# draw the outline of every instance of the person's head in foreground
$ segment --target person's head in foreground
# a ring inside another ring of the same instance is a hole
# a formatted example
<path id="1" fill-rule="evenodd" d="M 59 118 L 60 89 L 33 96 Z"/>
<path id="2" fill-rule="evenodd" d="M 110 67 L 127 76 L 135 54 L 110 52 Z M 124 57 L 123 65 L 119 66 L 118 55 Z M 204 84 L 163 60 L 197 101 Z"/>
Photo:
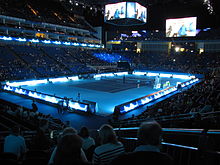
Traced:
<path id="1" fill-rule="evenodd" d="M 155 121 L 146 121 L 148 122 L 144 122 L 140 125 L 137 135 L 139 140 L 142 145 L 148 145 L 159 146 L 161 143 L 161 137 L 162 129 L 159 123 Z"/>

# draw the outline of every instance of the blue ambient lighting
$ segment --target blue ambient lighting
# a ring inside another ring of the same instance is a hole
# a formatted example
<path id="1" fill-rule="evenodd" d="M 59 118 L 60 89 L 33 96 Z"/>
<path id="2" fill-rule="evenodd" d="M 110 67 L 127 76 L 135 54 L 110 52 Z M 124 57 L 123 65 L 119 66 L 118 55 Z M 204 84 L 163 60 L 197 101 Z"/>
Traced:
<path id="1" fill-rule="evenodd" d="M 167 78 L 168 77 L 172 77 L 174 75 L 172 74 L 160 74 L 160 77 L 164 77 Z"/>
<path id="2" fill-rule="evenodd" d="M 144 98 L 136 99 L 133 101 L 129 102 L 125 105 L 123 105 L 120 107 L 121 111 L 121 113 L 127 112 L 134 109 L 139 107 L 140 106 L 144 105 L 150 102 L 151 101 L 152 101 L 167 95 L 175 91 L 177 91 L 177 84 L 178 86 L 179 82 L 177 82 L 176 86 L 172 87 L 167 87 L 169 88 L 164 89 Z M 195 79 L 193 79 L 186 82 L 180 83 L 182 87 L 188 86 L 200 80 L 197 78 Z M 139 72 L 136 72 L 137 74 L 135 75 L 139 75 L 143 73 Z"/>
<path id="3" fill-rule="evenodd" d="M 88 107 L 87 105 L 78 103 L 79 102 L 70 102 L 69 105 L 69 107 L 76 109 L 80 109 L 82 111 L 86 112 Z"/>
<path id="4" fill-rule="evenodd" d="M 166 78 L 170 78 L 170 77 L 183 79 L 190 80 L 188 79 L 193 79 L 197 78 L 193 75 L 184 75 L 172 74 L 168 74 L 166 73 L 162 74 L 154 72 L 142 72 L 134 71 L 133 74 L 136 75 L 145 75 L 150 77 L 153 76 L 158 76 Z"/>
<path id="5" fill-rule="evenodd" d="M 4 86 L 3 87 L 4 90 L 13 92 L 35 98 L 46 101 L 48 102 L 57 104 L 60 100 L 64 100 L 62 98 L 58 98 L 58 97 L 40 93 L 36 91 L 32 91 L 20 88 L 20 86 L 24 86 L 26 85 L 31 86 L 41 84 L 45 84 L 49 82 L 54 82 L 52 83 L 61 82 L 66 82 L 71 80 L 75 81 L 79 80 L 79 76 L 73 76 L 71 77 L 65 77 L 53 78 L 38 80 L 33 80 L 13 82 L 6 82 Z M 120 105 L 120 110 L 123 114 L 123 112 L 127 112 L 134 109 L 138 107 L 146 104 L 152 101 L 162 97 L 175 91 L 177 91 L 177 86 L 179 83 L 183 87 L 188 86 L 200 80 L 197 78 L 193 78 L 196 76 L 192 75 L 188 76 L 189 75 L 182 75 L 164 74 L 160 74 L 161 76 L 165 77 L 169 77 L 171 76 L 180 78 L 185 79 L 190 79 L 187 81 L 182 83 L 177 81 L 176 86 L 166 88 L 162 90 L 147 96 L 143 98 L 133 100 L 133 101 L 126 103 L 121 106 Z M 88 105 L 83 103 L 80 103 L 76 101 L 69 101 L 69 107 L 75 109 L 83 111 L 87 111 L 88 107 Z M 129 73 L 127 72 L 120 72 L 116 73 L 107 73 L 97 74 L 92 77 L 99 79 L 102 77 L 112 77 L 116 75 L 119 76 L 127 75 Z M 138 75 L 144 75 L 153 76 L 160 75 L 158 74 L 160 73 L 146 72 L 133 72 L 133 74 Z"/>
<path id="6" fill-rule="evenodd" d="M 79 43 L 73 42 L 75 43 L 69 42 L 54 41 L 46 40 L 30 39 L 22 38 L 18 37 L 20 38 L 12 37 L 0 36 L 0 40 L 9 41 L 25 42 L 39 43 L 50 44 L 61 45 L 72 46 L 70 45 L 74 46 L 78 46 L 87 47 L 94 48 L 94 47 L 98 48 L 102 48 L 100 47 L 104 48 L 104 45 L 95 44 Z"/>
<path id="7" fill-rule="evenodd" d="M 134 71 L 133 74 L 136 75 L 144 75 L 148 73 L 144 72 L 140 72 Z"/>
<path id="8" fill-rule="evenodd" d="M 32 91 L 25 89 L 24 89 L 17 87 L 13 87 L 8 85 L 4 85 L 3 88 L 4 90 L 9 91 L 23 95 L 38 99 L 43 100 L 47 102 L 53 103 L 56 104 L 61 100 L 65 100 L 64 99 L 49 95 L 40 93 L 36 91 Z M 88 105 L 86 104 L 80 103 L 76 101 L 69 101 L 69 106 L 70 108 L 83 111 L 87 111 L 88 107 Z M 64 106 L 67 106 L 65 103 Z"/>
<path id="9" fill-rule="evenodd" d="M 114 73 L 102 73 L 104 74 L 100 74 L 94 75 L 94 78 L 109 77 L 113 77 L 114 75 Z"/>
<path id="10" fill-rule="evenodd" d="M 62 43 L 59 41 L 52 41 L 53 44 L 60 45 Z"/>
<path id="11" fill-rule="evenodd" d="M 82 43 L 81 46 L 86 47 L 87 45 L 88 44 Z"/>
<path id="12" fill-rule="evenodd" d="M 102 46 L 98 45 L 95 45 L 96 48 L 100 48 Z"/>
<path id="13" fill-rule="evenodd" d="M 28 41 L 24 38 L 17 38 L 19 39 L 14 39 L 21 42 L 25 42 Z"/>
<path id="14" fill-rule="evenodd" d="M 96 45 L 92 44 L 87 45 L 92 48 L 95 47 L 95 46 Z"/>
<path id="15" fill-rule="evenodd" d="M 128 75 L 128 72 L 119 72 L 117 73 L 113 73 L 118 76 Z"/>
<path id="16" fill-rule="evenodd" d="M 64 45 L 71 45 L 71 43 L 69 42 L 63 42 Z"/>
<path id="17" fill-rule="evenodd" d="M 52 42 L 49 40 L 43 40 L 42 42 L 46 44 L 50 44 Z"/>
<path id="18" fill-rule="evenodd" d="M 39 40 L 37 39 L 32 39 L 28 41 L 35 43 L 39 43 Z"/>
<path id="19" fill-rule="evenodd" d="M 15 93 L 24 94 L 25 96 L 26 92 L 25 90 L 16 88 L 15 91 Z"/>
<path id="20" fill-rule="evenodd" d="M 73 43 L 74 46 L 79 46 L 79 43 Z"/>
<path id="21" fill-rule="evenodd" d="M 168 143 L 164 142 L 162 142 L 163 145 L 167 145 L 176 147 L 189 149 L 194 150 L 198 150 L 198 148 L 194 147 L 181 145 L 177 144 Z"/>
<path id="22" fill-rule="evenodd" d="M 69 81 L 67 77 L 62 77 L 60 78 L 51 78 L 48 80 L 54 83 L 55 82 L 65 82 Z"/>
<path id="23" fill-rule="evenodd" d="M 132 103 L 131 102 L 128 106 L 124 106 L 124 111 L 127 112 L 138 107 L 140 105 L 136 102 Z"/>
<path id="24" fill-rule="evenodd" d="M 8 37 L 4 36 L 2 37 L 1 35 L 0 39 L 3 40 L 8 41 L 13 40 L 12 37 Z"/>
<path id="25" fill-rule="evenodd" d="M 78 76 L 74 76 L 72 77 L 68 77 L 69 80 L 76 80 L 74 81 L 79 80 L 79 77 Z"/>
<path id="26" fill-rule="evenodd" d="M 45 79 L 41 79 L 43 80 L 33 80 L 25 81 L 15 82 L 9 83 L 11 82 L 6 82 L 6 85 L 12 86 L 16 87 L 24 85 L 33 86 L 38 85 L 36 84 L 41 84 L 49 82 Z"/>
<path id="27" fill-rule="evenodd" d="M 119 61 L 126 61 L 130 62 L 131 60 L 128 58 L 124 56 L 119 55 L 121 54 L 115 53 L 108 53 L 102 52 L 100 53 L 93 53 L 93 57 L 94 56 L 97 58 L 110 63 L 115 63 Z"/>

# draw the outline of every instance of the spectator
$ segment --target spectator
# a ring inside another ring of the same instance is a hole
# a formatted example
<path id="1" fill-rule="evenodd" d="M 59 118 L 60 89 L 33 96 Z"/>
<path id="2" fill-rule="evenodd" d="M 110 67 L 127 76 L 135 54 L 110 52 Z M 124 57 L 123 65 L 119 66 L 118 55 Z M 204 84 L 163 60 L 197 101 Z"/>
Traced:
<path id="1" fill-rule="evenodd" d="M 198 157 L 199 157 L 198 161 L 200 161 L 197 163 L 202 164 L 212 164 L 212 158 L 211 160 L 209 153 L 208 155 L 208 151 L 210 151 L 214 150 L 215 143 L 214 143 L 213 139 L 208 133 L 209 129 L 207 128 L 205 128 L 205 130 L 204 128 L 199 136 L 198 145 Z"/>
<path id="2" fill-rule="evenodd" d="M 89 161 L 92 160 L 92 156 L 95 148 L 95 142 L 93 138 L 91 137 L 90 137 L 88 128 L 87 127 L 83 127 L 80 129 L 79 136 L 81 136 L 81 137 L 83 141 L 82 148 L 85 152 L 86 156 Z"/>
<path id="3" fill-rule="evenodd" d="M 16 155 L 17 155 L 18 160 L 19 159 L 21 159 L 23 155 L 26 151 L 26 147 L 25 140 L 20 134 L 20 127 L 16 126 L 14 126 L 11 130 L 10 136 L 9 134 L 5 139 L 4 144 L 4 152 L 12 153 Z"/>
<path id="4" fill-rule="evenodd" d="M 36 150 L 40 150 L 49 151 L 50 147 L 50 142 L 49 138 L 45 135 L 45 133 L 42 129 L 38 129 L 37 132 L 36 136 L 34 138 L 33 136 L 32 145 L 31 149 Z"/>
<path id="5" fill-rule="evenodd" d="M 37 112 L 38 110 L 37 104 L 36 106 L 34 99 L 32 103 L 32 108 L 33 112 Z"/>
<path id="6" fill-rule="evenodd" d="M 117 140 L 116 134 L 111 126 L 107 124 L 103 124 L 105 125 L 102 125 L 99 131 L 99 134 L 101 142 L 101 146 L 99 146 L 96 148 L 95 149 L 93 157 L 93 163 L 102 165 L 105 164 L 110 164 L 111 161 L 118 156 L 124 153 L 125 152 L 123 144 Z"/>
<path id="7" fill-rule="evenodd" d="M 170 156 L 164 153 L 160 152 L 161 138 L 161 134 L 162 130 L 159 124 L 155 121 L 148 121 L 150 122 L 146 122 L 142 123 L 138 131 L 138 139 L 140 143 L 140 144 L 134 151 L 134 152 L 122 155 L 112 161 L 112 164 L 121 164 L 132 165 L 136 164 L 140 165 L 145 164 L 148 162 L 147 164 L 156 164 L 171 165 L 173 160 Z"/>
<path id="8" fill-rule="evenodd" d="M 57 150 L 54 159 L 54 165 L 75 165 L 73 164 L 80 165 L 89 164 L 89 163 L 82 159 L 81 152 L 81 150 L 83 142 L 79 135 L 74 134 L 70 134 L 62 137 L 57 146 Z"/>
<path id="9" fill-rule="evenodd" d="M 58 144 L 62 138 L 63 137 L 67 135 L 76 135 L 77 133 L 77 132 L 74 128 L 70 127 L 66 127 L 63 132 L 63 133 L 59 135 L 58 140 Z M 49 165 L 54 163 L 54 161 L 57 149 L 57 146 L 56 146 L 53 151 L 51 155 L 50 159 L 48 163 Z M 87 159 L 83 150 L 81 148 L 81 153 L 82 161 L 83 159 L 86 163 Z"/>

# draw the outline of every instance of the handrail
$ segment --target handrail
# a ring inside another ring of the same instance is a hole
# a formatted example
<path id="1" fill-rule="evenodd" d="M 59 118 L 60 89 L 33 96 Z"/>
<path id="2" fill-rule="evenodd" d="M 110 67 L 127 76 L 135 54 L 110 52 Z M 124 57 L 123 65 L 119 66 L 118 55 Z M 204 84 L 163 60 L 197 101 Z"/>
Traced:
<path id="1" fill-rule="evenodd" d="M 164 142 L 161 142 L 162 145 L 170 146 L 179 148 L 183 148 L 186 149 L 199 151 L 200 149 L 197 147 L 188 146 L 184 145 L 176 144 Z M 204 152 L 211 154 L 216 154 L 220 156 L 220 151 L 206 150 L 201 150 Z M 120 137 L 120 139 L 131 140 L 137 141 L 138 139 L 139 138 L 125 137 Z"/>
<path id="2" fill-rule="evenodd" d="M 192 133 L 201 134 L 204 129 L 189 129 L 173 128 L 162 128 L 162 131 L 167 132 L 172 132 L 179 133 L 177 132 L 182 133 Z M 115 131 L 123 131 L 134 130 L 138 130 L 139 127 L 129 127 L 127 128 L 114 128 Z M 220 134 L 220 130 L 213 129 L 209 129 L 207 132 L 207 134 L 214 134 L 218 135 Z"/>
<path id="3" fill-rule="evenodd" d="M 158 121 L 162 120 L 163 121 L 169 121 L 175 119 L 179 119 L 179 120 L 183 119 L 187 119 L 191 118 L 193 114 L 196 114 L 200 112 L 192 112 L 192 113 L 179 114 L 174 116 L 168 115 L 165 116 L 151 117 Z M 137 123 L 141 122 L 146 121 L 146 118 L 142 118 L 138 119 L 133 119 L 125 120 L 114 122 L 114 124 L 128 124 Z M 216 111 L 218 112 L 210 112 L 200 113 L 201 115 L 202 116 L 213 115 L 211 114 L 216 115 L 220 115 L 220 111 Z"/>
<path id="4" fill-rule="evenodd" d="M 187 146 L 183 145 L 176 144 L 164 142 L 162 142 L 163 145 L 174 146 L 174 147 L 183 148 L 194 150 L 198 150 L 198 148 L 196 147 Z M 135 138 L 130 138 L 124 137 L 120 139 L 130 140 L 134 140 L 136 141 L 139 139 Z"/>

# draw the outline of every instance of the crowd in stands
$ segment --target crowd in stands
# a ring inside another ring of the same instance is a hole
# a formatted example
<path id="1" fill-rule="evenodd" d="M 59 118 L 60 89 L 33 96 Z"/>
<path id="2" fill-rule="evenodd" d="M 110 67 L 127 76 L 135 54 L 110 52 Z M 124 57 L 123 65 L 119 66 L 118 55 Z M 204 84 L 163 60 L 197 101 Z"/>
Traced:
<path id="1" fill-rule="evenodd" d="M 142 123 L 137 134 L 140 144 L 134 151 L 126 151 L 123 143 L 118 138 L 112 126 L 104 123 L 100 128 L 96 138 L 91 137 L 87 127 L 82 127 L 79 132 L 72 127 L 67 127 L 59 134 L 55 140 L 48 137 L 43 129 L 39 128 L 33 137 L 30 144 L 27 144 L 26 140 L 23 135 L 19 126 L 12 127 L 10 134 L 6 136 L 5 135 L 3 153 L 0 153 L 0 159 L 3 164 L 26 164 L 57 165 L 71 165 L 76 164 L 89 165 L 106 165 L 122 163 L 126 162 L 126 164 L 133 164 L 137 160 L 140 164 L 145 163 L 146 157 L 147 156 L 149 160 L 157 162 L 163 162 L 167 165 L 173 164 L 173 158 L 165 153 L 161 152 L 161 142 L 162 130 L 159 124 L 155 121 L 151 121 Z"/>
<path id="2" fill-rule="evenodd" d="M 179 117 L 180 119 L 184 116 L 183 120 L 187 120 L 190 122 L 184 122 L 180 127 L 208 128 L 209 127 L 215 128 L 219 128 L 218 123 L 219 117 L 218 113 L 220 109 L 220 92 L 219 94 L 220 88 L 220 72 L 219 68 L 214 70 L 210 74 L 206 76 L 205 80 L 191 87 L 186 90 L 182 90 L 178 93 L 166 99 L 146 108 L 146 110 L 139 115 L 126 119 L 117 121 L 117 126 L 123 124 L 128 126 L 130 125 L 134 126 L 139 124 L 142 121 L 152 118 L 160 120 L 162 125 L 164 126 L 162 123 L 166 121 L 166 117 L 173 118 L 170 123 L 171 124 L 166 126 L 171 127 L 178 127 L 178 123 L 172 122 Z M 209 114 L 204 116 L 203 114 Z M 186 117 L 187 114 L 187 119 Z"/>
<path id="3" fill-rule="evenodd" d="M 0 64 L 1 71 L 0 73 L 1 81 L 12 79 L 12 78 L 17 79 L 26 79 L 30 78 L 35 77 L 36 73 L 34 73 L 34 71 L 27 67 L 27 66 L 25 63 L 15 56 L 13 54 L 8 48 L 1 46 L 0 47 L 0 51 L 1 55 Z"/>
<path id="4" fill-rule="evenodd" d="M 33 124 L 34 125 L 41 125 L 43 123 L 45 127 L 45 129 L 50 129 L 48 128 L 48 124 L 50 116 L 51 115 L 45 115 L 36 111 L 35 111 L 31 109 L 30 110 L 28 109 L 23 109 L 23 107 L 19 107 L 16 109 L 12 109 L 9 107 L 4 108 L 5 112 L 13 116 L 22 119 L 20 120 L 24 120 Z"/>
<path id="5" fill-rule="evenodd" d="M 154 70 L 178 72 L 191 73 L 199 73 L 203 74 L 209 72 L 214 67 L 218 67 L 219 65 L 220 57 L 218 53 L 205 53 L 199 54 L 193 53 L 183 53 L 167 55 L 163 53 L 159 54 L 149 53 L 145 53 L 137 54 L 129 52 L 116 52 L 105 49 L 98 49 L 94 50 L 82 48 L 70 48 L 63 46 L 58 47 L 48 46 L 24 45 L 2 44 L 0 47 L 0 53 L 3 55 L 0 61 L 1 73 L 1 81 L 8 80 L 14 80 L 35 78 L 48 77 L 56 77 L 66 75 L 74 75 L 86 73 L 95 73 L 98 71 L 92 66 L 108 66 L 113 68 L 117 65 L 117 61 L 128 61 L 131 65 L 133 69 Z"/>
<path id="6" fill-rule="evenodd" d="M 32 109 L 30 109 L 20 106 L 18 106 L 12 103 L 2 100 L 0 101 L 1 115 L 3 116 L 7 116 L 5 117 L 13 119 L 18 122 L 18 125 L 24 125 L 23 129 L 24 128 L 35 129 L 39 127 L 40 127 L 45 131 L 47 131 L 57 129 L 62 129 L 65 125 L 61 120 L 53 117 L 49 114 L 47 115 L 39 112 L 37 107 L 34 101 L 33 101 L 32 105 Z M 10 125 L 6 128 L 9 129 Z M 4 125 L 7 126 L 7 124 Z"/>
<path id="7" fill-rule="evenodd" d="M 23 137 L 18 136 L 19 128 L 12 129 L 12 133 L 5 138 L 5 148 L 10 147 L 10 141 L 11 137 L 18 139 L 21 150 L 15 150 L 20 153 L 16 157 L 15 163 L 34 164 L 33 162 L 40 164 L 58 165 L 65 164 L 71 164 L 75 163 L 80 164 L 116 164 L 124 162 L 132 164 L 138 159 L 140 164 L 146 158 L 146 154 L 149 155 L 148 159 L 158 163 L 172 164 L 172 158 L 166 154 L 160 152 L 161 127 L 158 123 L 152 122 L 141 125 L 137 136 L 141 145 L 135 149 L 133 153 L 126 153 L 126 149 L 123 143 L 118 140 L 116 134 L 111 126 L 107 124 L 101 126 L 99 130 L 99 135 L 97 139 L 94 139 L 90 136 L 88 128 L 84 127 L 78 132 L 73 128 L 66 127 L 66 125 L 48 115 L 40 113 L 35 109 L 26 109 L 22 107 L 7 107 L 5 103 L 1 105 L 2 109 L 1 113 L 18 118 L 35 126 L 36 135 L 31 140 L 31 142 L 26 142 Z M 213 117 L 213 113 L 219 112 L 219 102 L 220 98 L 219 91 L 220 90 L 218 61 L 208 61 L 211 63 L 204 63 L 205 58 L 197 57 L 191 61 L 198 64 L 196 65 L 209 68 L 208 71 L 202 71 L 206 75 L 205 80 L 193 86 L 187 90 L 183 90 L 175 95 L 147 108 L 147 110 L 138 116 L 134 116 L 125 120 L 131 123 L 134 119 L 136 126 L 146 119 L 163 119 L 167 116 L 176 118 L 179 115 L 186 114 L 190 115 L 190 119 L 197 119 L 196 123 L 201 120 L 204 113 L 211 113 L 209 120 L 213 124 L 200 125 L 199 128 L 205 128 L 213 125 L 219 128 L 218 118 Z M 95 61 L 96 58 L 93 56 L 94 50 L 88 50 L 72 49 L 49 47 L 32 47 L 22 46 L 29 51 L 30 56 L 15 46 L 2 47 L 2 49 L 11 50 L 17 54 L 17 56 L 11 52 L 9 57 L 15 59 L 17 58 L 26 63 L 30 62 L 34 59 L 38 61 L 43 59 L 37 59 L 39 56 L 49 63 L 47 58 L 54 62 L 54 64 L 63 65 L 71 70 L 71 64 L 80 63 L 94 65 L 102 61 L 99 59 Z M 53 130 L 59 130 L 61 133 L 56 138 L 52 139 L 49 136 Z M 186 64 L 188 68 L 188 72 L 194 72 L 198 73 L 191 64 Z M 175 68 L 181 64 L 181 55 L 177 61 L 177 65 L 169 65 Z M 30 65 L 38 67 L 38 64 L 33 63 Z M 164 61 L 165 65 L 171 59 Z M 190 123 L 194 128 L 198 126 Z M 91 64 L 89 59 L 94 59 Z M 83 59 L 83 53 L 87 54 Z M 214 59 L 220 58 L 215 55 Z M 5 152 L 12 152 L 10 151 L 5 149 Z M 159 120 L 162 126 L 164 123 Z M 60 131 L 65 127 L 64 131 Z M 36 153 L 36 150 L 41 152 Z M 32 48 L 34 50 L 32 55 Z"/>
<path id="8" fill-rule="evenodd" d="M 11 120 L 13 115 L 15 117 L 26 122 L 24 127 L 20 123 L 10 127 L 10 134 L 4 136 L 3 147 L 0 156 L 1 163 L 6 164 L 38 164 L 59 165 L 64 164 L 68 165 L 77 164 L 97 164 L 104 165 L 111 164 L 113 159 L 117 165 L 117 161 L 122 161 L 126 153 L 124 145 L 119 141 L 115 131 L 114 131 L 112 126 L 105 124 L 101 126 L 96 137 L 90 137 L 90 131 L 87 127 L 83 127 L 78 131 L 72 127 L 68 127 L 62 123 L 59 123 L 59 127 L 54 127 L 54 120 L 50 115 L 46 115 L 39 113 L 35 103 L 32 103 L 32 109 L 28 109 L 18 106 L 13 105 L 8 102 L 6 103 L 2 100 L 1 109 L 1 115 L 9 115 Z M 133 158 L 138 157 L 140 151 L 140 157 L 142 157 L 144 151 L 151 152 L 154 156 L 163 158 L 164 160 L 168 158 L 169 161 L 172 161 L 171 157 L 167 156 L 166 154 L 160 153 L 159 145 L 160 141 L 161 129 L 157 122 L 151 122 L 142 126 L 141 125 L 138 135 L 141 141 L 143 140 L 143 145 L 138 147 L 134 152 Z M 31 130 L 37 131 L 33 134 L 31 140 L 24 136 L 25 127 L 32 125 L 36 126 L 31 129 Z M 149 134 L 154 127 L 158 127 L 158 131 L 153 134 Z M 150 136 L 156 136 L 152 142 L 148 140 L 153 138 Z M 58 134 L 50 134 L 57 130 Z M 120 159 L 116 159 L 121 155 L 124 155 Z M 149 124 L 148 131 L 145 127 Z M 144 140 L 148 135 L 149 139 Z M 142 135 L 145 131 L 146 135 Z M 154 143 L 156 139 L 157 143 Z M 166 155 L 161 157 L 160 155 Z"/>
<path id="9" fill-rule="evenodd" d="M 92 50 L 88 49 L 74 48 L 61 47 L 57 47 L 26 45 L 2 45 L 0 48 L 0 53 L 3 55 L 0 61 L 0 67 L 2 68 L 1 77 L 1 81 L 10 80 L 29 79 L 34 78 L 49 77 L 53 77 L 73 75 L 81 74 L 86 73 L 95 73 L 98 71 L 93 66 L 117 66 L 117 60 L 124 59 L 131 61 L 133 57 L 128 55 L 124 53 L 115 53 L 111 51 L 102 49 Z M 109 55 L 104 58 L 103 59 L 103 55 Z"/>
<path id="10" fill-rule="evenodd" d="M 94 31 L 94 29 L 90 27 L 83 17 L 76 16 L 73 11 L 69 11 L 58 2 L 44 1 L 34 1 L 34 0 L 26 2 L 24 1 L 20 1 L 19 3 L 16 1 L 10 0 L 12 1 L 2 0 L 1 3 L 0 14 L 3 15 L 11 16 L 28 20 L 39 22 L 43 22 L 67 26 Z"/>
<path id="11" fill-rule="evenodd" d="M 159 54 L 155 54 L 154 52 L 150 52 L 148 53 L 144 53 L 139 55 L 138 58 L 136 57 L 133 62 L 136 67 L 140 69 L 156 70 L 165 71 L 179 72 L 190 73 L 199 73 L 203 74 L 210 71 L 208 70 L 216 67 L 219 67 L 220 56 L 218 52 L 216 53 L 201 53 L 203 54 L 195 53 L 178 53 L 167 56 L 168 55 L 163 53 Z"/>
<path id="12" fill-rule="evenodd" d="M 192 128 L 219 128 L 219 124 L 220 118 L 218 113 L 220 109 L 220 77 L 219 64 L 220 58 L 219 53 L 187 54 L 182 54 L 167 56 L 167 54 L 154 55 L 154 53 L 134 55 L 130 52 L 125 52 L 115 53 L 111 51 L 102 49 L 92 50 L 80 48 L 75 48 L 29 45 L 23 45 L 1 44 L 0 47 L 0 81 L 28 79 L 47 77 L 55 77 L 98 72 L 92 66 L 108 66 L 115 65 L 117 61 L 124 60 L 129 61 L 134 69 L 143 69 L 205 74 L 205 80 L 197 84 L 147 108 L 142 114 L 123 120 L 113 121 L 112 125 L 139 126 L 137 137 L 140 145 L 136 146 L 134 151 L 128 151 L 123 143 L 118 137 L 112 126 L 108 124 L 104 124 L 99 128 L 97 137 L 91 137 L 90 131 L 87 127 L 83 127 L 78 131 L 71 127 L 69 127 L 60 120 L 48 115 L 38 112 L 37 107 L 29 109 L 20 106 L 16 106 L 11 103 L 0 100 L 0 129 L 7 132 L 7 136 L 0 135 L 1 144 L 0 159 L 1 164 L 40 165 L 69 165 L 78 164 L 87 165 L 92 164 L 96 165 L 137 164 L 145 164 L 147 161 L 156 164 L 162 164 L 169 165 L 174 164 L 172 157 L 165 153 L 161 152 L 162 128 L 166 123 L 166 117 L 171 118 L 171 122 L 169 127 L 178 127 L 178 123 L 172 122 L 184 115 L 184 122 L 181 126 Z M 0 14 L 40 22 L 52 23 L 58 25 L 63 25 L 93 31 L 93 30 L 82 17 L 77 16 L 68 11 L 59 4 L 59 8 L 55 7 L 57 2 L 49 3 L 49 1 L 45 1 L 44 8 L 38 4 L 43 2 L 32 0 L 27 3 L 19 2 L 15 0 L 1 0 Z M 164 37 L 160 33 L 148 37 L 149 40 L 159 40 Z M 26 131 L 35 131 L 30 138 L 24 135 Z M 208 35 L 202 34 L 197 37 L 204 38 Z M 133 39 L 143 40 L 143 37 Z M 141 123 L 146 120 L 150 120 L 150 122 Z M 79 36 L 82 34 L 72 34 Z M 218 35 L 212 37 L 218 38 Z"/>

